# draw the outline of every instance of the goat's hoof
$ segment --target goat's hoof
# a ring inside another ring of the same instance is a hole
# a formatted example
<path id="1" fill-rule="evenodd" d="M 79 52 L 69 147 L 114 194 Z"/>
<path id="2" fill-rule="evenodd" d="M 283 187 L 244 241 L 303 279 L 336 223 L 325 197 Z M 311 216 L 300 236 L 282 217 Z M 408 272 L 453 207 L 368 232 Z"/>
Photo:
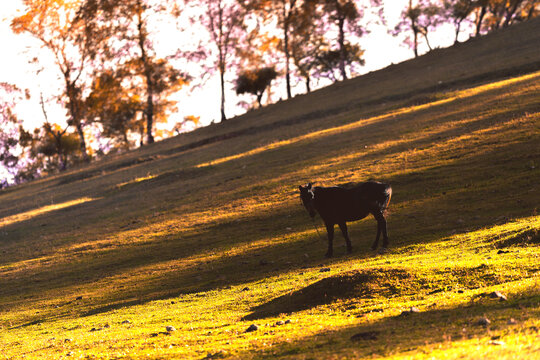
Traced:
<path id="1" fill-rule="evenodd" d="M 371 247 L 372 252 L 373 251 L 376 251 L 377 249 L 377 245 L 375 245 Z"/>
<path id="2" fill-rule="evenodd" d="M 352 247 L 348 247 L 347 249 L 347 253 L 350 254 L 353 252 L 353 251 Z"/>
<path id="3" fill-rule="evenodd" d="M 330 258 L 333 257 L 333 253 L 329 252 L 328 251 L 325 255 L 326 258 Z"/>
<path id="4" fill-rule="evenodd" d="M 379 250 L 379 254 L 384 254 L 388 252 L 389 251 L 387 247 L 383 247 Z"/>

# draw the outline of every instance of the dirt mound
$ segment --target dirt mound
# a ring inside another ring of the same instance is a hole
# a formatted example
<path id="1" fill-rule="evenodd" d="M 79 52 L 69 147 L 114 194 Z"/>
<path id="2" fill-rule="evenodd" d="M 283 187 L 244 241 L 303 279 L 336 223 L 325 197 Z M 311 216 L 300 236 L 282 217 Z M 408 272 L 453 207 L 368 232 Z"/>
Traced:
<path id="1" fill-rule="evenodd" d="M 339 300 L 345 300 L 353 298 L 367 298 L 388 297 L 416 292 L 420 286 L 414 275 L 403 269 L 394 269 L 374 268 L 370 269 L 353 271 L 325 278 L 300 290 L 283 295 L 253 309 L 253 313 L 243 318 L 247 320 L 256 319 L 304 310 L 321 305 L 329 304 Z"/>

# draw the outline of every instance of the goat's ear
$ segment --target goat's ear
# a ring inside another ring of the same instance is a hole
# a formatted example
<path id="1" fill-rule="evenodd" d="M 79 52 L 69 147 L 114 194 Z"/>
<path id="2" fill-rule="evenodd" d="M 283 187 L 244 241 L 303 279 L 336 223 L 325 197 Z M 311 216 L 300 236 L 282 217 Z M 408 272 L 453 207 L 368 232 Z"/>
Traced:
<path id="1" fill-rule="evenodd" d="M 303 186 L 300 185 L 299 188 L 300 192 L 301 191 L 304 189 Z"/>
<path id="2" fill-rule="evenodd" d="M 310 182 L 309 184 L 308 182 L 307 188 L 308 190 L 311 189 L 313 184 Z"/>

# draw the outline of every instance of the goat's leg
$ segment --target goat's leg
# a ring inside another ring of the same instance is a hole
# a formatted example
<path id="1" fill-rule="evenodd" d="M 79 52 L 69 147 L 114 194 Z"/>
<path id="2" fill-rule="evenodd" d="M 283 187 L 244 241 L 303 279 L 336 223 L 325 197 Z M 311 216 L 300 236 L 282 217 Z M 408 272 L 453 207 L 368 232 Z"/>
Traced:
<path id="1" fill-rule="evenodd" d="M 348 230 L 347 226 L 345 222 L 341 223 L 340 222 L 339 226 L 344 237 L 346 242 L 347 248 L 347 252 L 350 253 L 352 252 L 352 245 L 350 239 L 348 235 Z"/>
<path id="2" fill-rule="evenodd" d="M 389 242 L 387 231 L 387 223 L 385 218 L 381 211 L 374 213 L 374 215 L 378 223 L 378 227 L 382 233 L 383 238 L 383 242 L 382 246 L 384 249 L 388 248 Z M 378 237 L 379 235 L 378 233 L 377 240 L 378 242 Z"/>
<path id="3" fill-rule="evenodd" d="M 381 223 L 376 217 L 377 223 L 377 231 L 376 238 L 373 244 L 372 245 L 371 249 L 374 251 L 377 249 L 380 237 L 381 231 L 382 233 L 381 227 Z"/>
<path id="4" fill-rule="evenodd" d="M 326 227 L 328 236 L 328 250 L 326 254 L 324 255 L 327 257 L 332 257 L 333 255 L 333 248 L 334 228 L 334 224 L 326 223 Z"/>

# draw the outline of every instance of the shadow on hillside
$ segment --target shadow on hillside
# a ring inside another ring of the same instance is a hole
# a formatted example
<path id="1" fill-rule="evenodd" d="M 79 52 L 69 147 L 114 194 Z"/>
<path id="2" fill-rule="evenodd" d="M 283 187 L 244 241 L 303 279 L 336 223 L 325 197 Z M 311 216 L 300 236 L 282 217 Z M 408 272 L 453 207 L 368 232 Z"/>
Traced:
<path id="1" fill-rule="evenodd" d="M 58 262 L 6 277 L 0 283 L 4 295 L 40 299 L 44 293 L 59 289 L 66 290 L 108 279 L 112 282 L 130 272 L 146 275 L 143 279 L 135 277 L 99 299 L 88 299 L 87 314 L 109 311 L 114 308 L 178 295 L 232 286 L 299 269 L 331 264 L 344 256 L 345 250 L 340 248 L 341 236 L 336 234 L 336 259 L 324 259 L 325 244 L 318 238 L 307 215 L 296 200 L 287 199 L 282 205 L 266 212 L 201 223 L 196 229 L 168 231 L 144 243 L 133 242 L 120 246 L 101 245 L 90 253 L 74 251 Z M 530 216 L 533 207 L 529 189 L 535 184 L 525 165 L 528 159 L 513 155 L 531 154 L 534 158 L 535 137 L 520 143 L 496 147 L 484 153 L 469 148 L 460 158 L 451 154 L 444 164 L 421 168 L 385 178 L 394 188 L 389 225 L 391 247 L 395 248 L 420 242 L 434 241 L 453 232 L 494 224 L 499 216 Z M 56 251 L 84 241 L 104 240 L 129 230 L 145 230 L 147 226 L 175 218 L 173 214 L 152 218 L 143 205 L 136 196 L 143 191 L 147 197 L 169 201 L 183 199 L 176 192 L 200 192 L 203 200 L 196 211 L 208 209 L 215 205 L 211 198 L 203 198 L 208 192 L 208 178 L 198 179 L 211 173 L 220 182 L 212 190 L 218 193 L 228 189 L 232 198 L 244 191 L 244 198 L 258 184 L 277 179 L 284 173 L 299 174 L 287 167 L 300 165 L 297 146 L 284 147 L 291 161 L 281 157 L 281 168 L 269 166 L 263 154 L 251 155 L 248 170 L 241 174 L 241 161 L 232 171 L 224 163 L 200 172 L 167 172 L 149 180 L 130 184 L 109 192 L 108 196 L 92 203 L 77 206 L 75 214 L 62 210 L 2 229 L 14 237 L 19 236 L 27 248 L 39 245 L 42 232 L 61 235 L 78 226 L 79 236 L 70 236 L 50 245 L 49 254 L 33 254 L 29 259 L 55 255 Z M 304 147 L 310 162 L 321 165 L 315 175 L 328 172 L 338 156 L 343 155 L 345 146 L 350 146 L 351 151 L 358 151 L 360 143 L 367 142 L 370 146 L 382 141 L 399 138 L 399 133 L 408 131 L 415 114 L 409 114 L 407 119 L 390 119 L 358 128 L 351 132 L 345 145 L 332 135 Z M 372 158 L 397 156 L 402 151 L 436 143 L 439 139 L 491 128 L 529 111 L 538 111 L 537 106 L 531 105 L 518 110 L 508 109 L 490 118 L 471 121 L 466 130 L 458 131 L 459 126 L 369 153 Z M 370 219 L 351 226 L 351 237 L 356 250 L 352 257 L 359 259 L 375 255 L 366 251 L 375 235 L 376 223 Z M 222 254 L 188 266 L 183 265 L 153 272 L 146 269 L 171 261 L 178 261 L 205 256 L 214 253 Z M 422 127 L 458 118 L 467 118 L 468 107 L 449 116 L 444 114 L 425 120 Z M 358 169 L 358 159 L 353 157 L 341 162 L 334 172 L 345 171 L 353 172 Z M 134 223 L 125 230 L 121 228 L 131 217 L 144 217 L 144 224 Z M 14 252 L 2 261 L 27 260 Z M 197 184 L 186 189 L 180 186 L 192 176 Z M 479 111 L 487 104 L 479 101 L 472 107 Z M 389 139 L 384 133 L 389 126 L 394 130 Z M 222 174 L 227 171 L 227 182 L 215 174 Z M 121 203 L 125 208 L 114 211 L 116 203 Z M 230 250 L 242 246 L 247 247 L 238 253 Z M 175 191 L 165 199 L 162 191 Z M 296 190 L 298 183 L 290 183 L 291 191 Z M 271 239 L 289 239 L 273 244 Z M 251 246 L 263 241 L 264 245 Z M 114 220 L 113 226 L 106 228 Z"/>
<path id="2" fill-rule="evenodd" d="M 503 302 L 485 297 L 481 297 L 472 302 L 451 308 L 442 309 L 432 308 L 435 304 L 424 308 L 420 306 L 420 313 L 407 313 L 393 316 L 389 314 L 377 321 L 361 321 L 366 314 L 355 310 L 343 310 L 358 318 L 359 325 L 346 327 L 335 331 L 321 331 L 315 335 L 302 338 L 295 341 L 274 341 L 272 346 L 256 352 L 257 359 L 268 359 L 297 354 L 313 354 L 316 358 L 318 349 L 322 348 L 335 354 L 348 354 L 353 358 L 395 355 L 418 351 L 425 352 L 456 342 L 479 338 L 480 345 L 491 346 L 490 341 L 495 340 L 504 343 L 508 328 L 518 328 L 520 333 L 530 335 L 532 339 L 539 333 L 535 326 L 528 327 L 524 325 L 525 321 L 539 316 L 538 304 L 540 296 L 537 288 L 523 289 L 519 296 L 510 295 L 508 301 Z M 480 325 L 479 320 L 486 317 L 492 322 L 486 326 Z M 302 321 L 310 321 L 304 318 L 297 323 L 282 326 L 302 327 Z M 259 331 L 268 331 L 273 328 L 264 328 Z M 516 323 L 508 323 L 512 317 Z M 300 333 L 296 328 L 294 333 Z M 255 356 L 252 351 L 249 356 Z M 241 354 L 236 354 L 241 358 Z"/>
<path id="3" fill-rule="evenodd" d="M 103 249 L 97 257 L 93 255 L 75 254 L 65 262 L 41 267 L 35 272 L 24 274 L 1 281 L 4 296 L 22 296 L 27 299 L 40 299 L 43 293 L 58 289 L 68 289 L 113 278 L 141 268 L 211 253 L 221 253 L 222 256 L 187 267 L 174 267 L 162 272 L 124 282 L 121 289 L 114 289 L 99 299 L 88 299 L 83 313 L 89 315 L 159 299 L 164 299 L 184 293 L 192 293 L 227 287 L 289 272 L 296 269 L 330 265 L 344 257 L 345 249 L 340 247 L 341 236 L 337 234 L 335 259 L 325 259 L 323 255 L 326 245 L 317 236 L 305 212 L 295 200 L 263 214 L 255 213 L 240 220 L 235 218 L 204 225 L 195 231 L 178 233 L 172 237 L 168 236 L 143 245 Z M 399 209 L 389 219 L 391 247 L 395 249 L 422 241 L 426 242 L 440 240 L 441 234 L 494 224 L 498 215 L 510 215 L 507 209 L 512 209 L 512 216 L 529 215 L 531 209 L 507 206 L 503 214 L 498 207 L 507 201 L 510 193 L 512 198 L 526 199 L 532 182 L 520 171 L 511 176 L 502 176 L 495 182 L 491 178 L 482 186 L 459 186 L 478 176 L 476 163 L 482 163 L 487 154 L 478 154 L 462 162 L 457 160 L 446 166 L 427 169 L 388 179 L 394 188 L 393 206 Z M 356 251 L 351 256 L 357 259 L 375 256 L 367 250 L 375 234 L 375 222 L 370 219 L 351 226 L 351 238 Z M 509 145 L 488 156 L 501 166 L 515 145 Z M 469 219 L 462 225 L 458 216 L 468 216 L 476 213 L 482 215 L 476 220 Z M 267 239 L 290 237 L 290 241 L 273 244 Z M 243 245 L 248 246 L 242 252 L 227 255 L 230 250 Z M 492 171 L 493 178 L 508 173 L 508 168 L 502 167 L 501 174 Z M 407 233 L 411 228 L 411 215 L 414 215 L 414 233 Z M 449 182 L 459 168 L 459 179 Z M 249 245 L 262 241 L 264 245 L 253 248 Z M 453 190 L 446 195 L 440 188 Z M 458 210 L 460 214 L 450 214 L 451 209 Z M 308 231 L 299 238 L 294 234 Z M 260 313 L 264 314 L 267 309 L 260 308 Z M 56 314 L 63 309 L 50 310 Z M 525 149 L 531 145 L 523 142 Z M 516 166 L 512 160 L 509 166 Z M 482 202 L 489 197 L 489 203 Z"/>

